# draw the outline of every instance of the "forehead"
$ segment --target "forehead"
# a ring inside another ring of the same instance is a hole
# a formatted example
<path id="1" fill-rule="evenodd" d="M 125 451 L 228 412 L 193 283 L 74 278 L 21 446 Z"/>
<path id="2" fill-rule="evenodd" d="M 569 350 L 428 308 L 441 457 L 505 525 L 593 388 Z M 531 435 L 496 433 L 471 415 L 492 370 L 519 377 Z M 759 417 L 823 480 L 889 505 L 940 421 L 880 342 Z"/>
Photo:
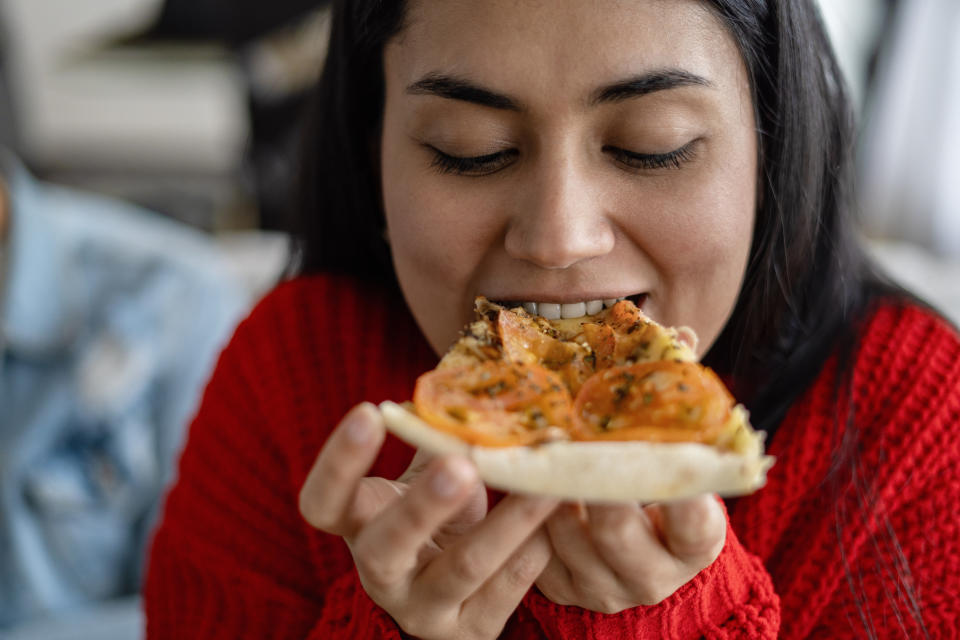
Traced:
<path id="1" fill-rule="evenodd" d="M 439 72 L 479 77 L 508 93 L 548 95 L 555 91 L 585 92 L 605 80 L 616 79 L 647 70 L 678 67 L 709 79 L 720 87 L 726 84 L 737 89 L 743 78 L 743 64 L 735 42 L 722 21 L 705 1 L 693 0 L 412 0 L 408 6 L 404 29 L 389 44 L 385 52 L 388 72 L 402 82 L 412 82 L 427 74 Z"/>

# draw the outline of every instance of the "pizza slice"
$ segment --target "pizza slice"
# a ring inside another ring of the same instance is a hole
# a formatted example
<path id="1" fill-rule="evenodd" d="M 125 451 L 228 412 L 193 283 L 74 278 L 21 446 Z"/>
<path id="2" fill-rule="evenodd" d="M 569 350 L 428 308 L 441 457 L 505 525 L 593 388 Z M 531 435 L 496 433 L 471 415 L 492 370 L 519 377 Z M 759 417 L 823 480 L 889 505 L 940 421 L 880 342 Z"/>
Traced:
<path id="1" fill-rule="evenodd" d="M 389 429 L 410 444 L 437 453 L 462 453 L 473 460 L 486 484 L 504 490 L 557 496 L 566 499 L 656 501 L 681 498 L 707 492 L 736 496 L 761 487 L 773 459 L 763 454 L 763 434 L 752 430 L 745 409 L 737 404 L 715 373 L 695 361 L 696 338 L 691 330 L 667 328 L 652 321 L 627 299 L 597 314 L 574 320 L 549 320 L 478 297 L 476 317 L 434 370 L 419 377 L 412 402 L 403 406 L 388 402 L 380 406 Z"/>

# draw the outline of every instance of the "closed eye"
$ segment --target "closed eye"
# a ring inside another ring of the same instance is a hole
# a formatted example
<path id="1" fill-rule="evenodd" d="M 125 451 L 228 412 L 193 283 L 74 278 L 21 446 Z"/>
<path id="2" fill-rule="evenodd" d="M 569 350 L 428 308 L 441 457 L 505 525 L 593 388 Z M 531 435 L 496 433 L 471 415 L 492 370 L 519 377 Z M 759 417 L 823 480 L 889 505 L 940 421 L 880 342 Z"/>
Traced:
<path id="1" fill-rule="evenodd" d="M 509 165 L 518 154 L 517 150 L 509 149 L 479 156 L 466 157 L 450 155 L 430 145 L 426 145 L 434 156 L 431 165 L 443 174 L 454 174 L 468 176 L 483 176 L 491 174 Z"/>
<path id="2" fill-rule="evenodd" d="M 609 154 L 618 162 L 632 169 L 645 170 L 668 169 L 678 169 L 695 157 L 695 144 L 701 140 L 698 138 L 687 143 L 677 149 L 665 153 L 655 154 L 638 153 L 609 145 L 603 147 L 603 151 Z"/>

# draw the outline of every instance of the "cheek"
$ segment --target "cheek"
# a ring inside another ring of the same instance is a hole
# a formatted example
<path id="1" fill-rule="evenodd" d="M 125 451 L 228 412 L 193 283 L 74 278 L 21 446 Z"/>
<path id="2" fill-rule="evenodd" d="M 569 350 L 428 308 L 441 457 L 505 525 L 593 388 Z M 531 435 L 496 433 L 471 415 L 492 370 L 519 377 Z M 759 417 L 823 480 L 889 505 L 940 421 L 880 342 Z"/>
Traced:
<path id="1" fill-rule="evenodd" d="M 649 203 L 656 211 L 656 224 L 652 224 L 654 241 L 647 244 L 652 257 L 663 265 L 666 276 L 675 278 L 697 276 L 706 283 L 719 277 L 728 280 L 735 275 L 738 284 L 749 252 L 756 207 L 756 161 L 746 154 L 740 164 L 706 163 L 701 170 L 687 176 L 682 183 L 656 193 Z"/>
<path id="2" fill-rule="evenodd" d="M 490 230 L 482 222 L 493 219 L 493 213 L 458 193 L 439 188 L 436 180 L 429 169 L 418 171 L 408 166 L 384 174 L 384 205 L 391 247 L 398 270 L 410 272 L 435 280 L 434 285 L 443 287 L 463 286 L 488 249 Z"/>
<path id="3" fill-rule="evenodd" d="M 385 140 L 381 167 L 383 199 L 388 235 L 397 276 L 407 302 L 424 333 L 438 354 L 445 351 L 465 322 L 470 319 L 473 299 L 476 293 L 475 279 L 491 251 L 495 250 L 502 235 L 497 229 L 497 204 L 493 198 L 482 198 L 472 192 L 469 183 L 441 175 L 429 166 L 429 161 L 409 149 L 399 153 Z"/>

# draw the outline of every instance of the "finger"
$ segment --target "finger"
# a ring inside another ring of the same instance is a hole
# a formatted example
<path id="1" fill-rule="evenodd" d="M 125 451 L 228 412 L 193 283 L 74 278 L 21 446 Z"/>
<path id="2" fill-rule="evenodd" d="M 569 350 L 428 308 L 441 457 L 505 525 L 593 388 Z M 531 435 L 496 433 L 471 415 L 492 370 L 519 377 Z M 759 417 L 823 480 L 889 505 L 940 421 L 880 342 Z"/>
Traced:
<path id="1" fill-rule="evenodd" d="M 436 457 L 423 449 L 417 449 L 410 463 L 407 468 L 396 480 L 408 483 L 424 472 L 428 465 Z"/>
<path id="2" fill-rule="evenodd" d="M 551 543 L 556 555 L 570 572 L 573 582 L 586 589 L 598 584 L 611 583 L 615 578 L 591 540 L 586 519 L 586 512 L 580 505 L 568 503 L 559 507 L 547 522 L 547 529 Z"/>
<path id="3" fill-rule="evenodd" d="M 636 502 L 626 504 L 597 504 L 588 506 L 588 526 L 591 538 L 598 553 L 610 570 L 622 580 L 631 582 L 639 576 L 647 575 L 657 563 L 670 559 L 645 511 Z"/>
<path id="4" fill-rule="evenodd" d="M 373 464 L 385 437 L 385 428 L 379 411 L 370 403 L 362 403 L 351 410 L 328 438 L 309 473 L 299 495 L 299 509 L 306 521 L 318 529 L 338 535 L 351 535 L 359 525 L 352 509 L 361 480 Z"/>
<path id="5" fill-rule="evenodd" d="M 467 534 L 457 540 L 423 570 L 417 578 L 417 582 L 428 596 L 444 602 L 462 602 L 479 590 L 481 586 L 500 570 L 557 506 L 556 499 L 513 495 L 508 495 L 482 521 Z M 534 563 L 520 565 L 519 575 L 507 575 L 503 579 L 524 582 L 527 572 Z M 535 580 L 535 575 L 530 578 L 527 588 Z"/>
<path id="6" fill-rule="evenodd" d="M 367 524 L 349 544 L 364 586 L 383 594 L 410 583 L 422 549 L 431 542 L 433 534 L 449 519 L 462 509 L 466 500 L 473 494 L 473 485 L 477 483 L 476 470 L 470 462 L 461 457 L 449 457 L 436 460 L 429 465 L 425 473 L 416 479 L 402 498 L 395 501 Z"/>
<path id="7" fill-rule="evenodd" d="M 713 495 L 704 495 L 695 498 L 658 505 L 654 511 L 657 515 L 657 525 L 665 545 L 672 555 L 687 564 L 703 568 L 712 563 L 720 553 L 725 542 L 726 522 L 724 511 L 719 501 Z"/>
<path id="8" fill-rule="evenodd" d="M 536 585 L 545 596 L 554 603 L 562 605 L 576 604 L 572 573 L 554 551 L 547 565 L 536 580 Z"/>
<path id="9" fill-rule="evenodd" d="M 513 552 L 502 566 L 470 597 L 463 604 L 463 619 L 481 621 L 483 628 L 475 629 L 478 637 L 496 637 L 512 613 L 548 564 L 552 556 L 552 549 L 545 529 L 539 527 Z"/>

